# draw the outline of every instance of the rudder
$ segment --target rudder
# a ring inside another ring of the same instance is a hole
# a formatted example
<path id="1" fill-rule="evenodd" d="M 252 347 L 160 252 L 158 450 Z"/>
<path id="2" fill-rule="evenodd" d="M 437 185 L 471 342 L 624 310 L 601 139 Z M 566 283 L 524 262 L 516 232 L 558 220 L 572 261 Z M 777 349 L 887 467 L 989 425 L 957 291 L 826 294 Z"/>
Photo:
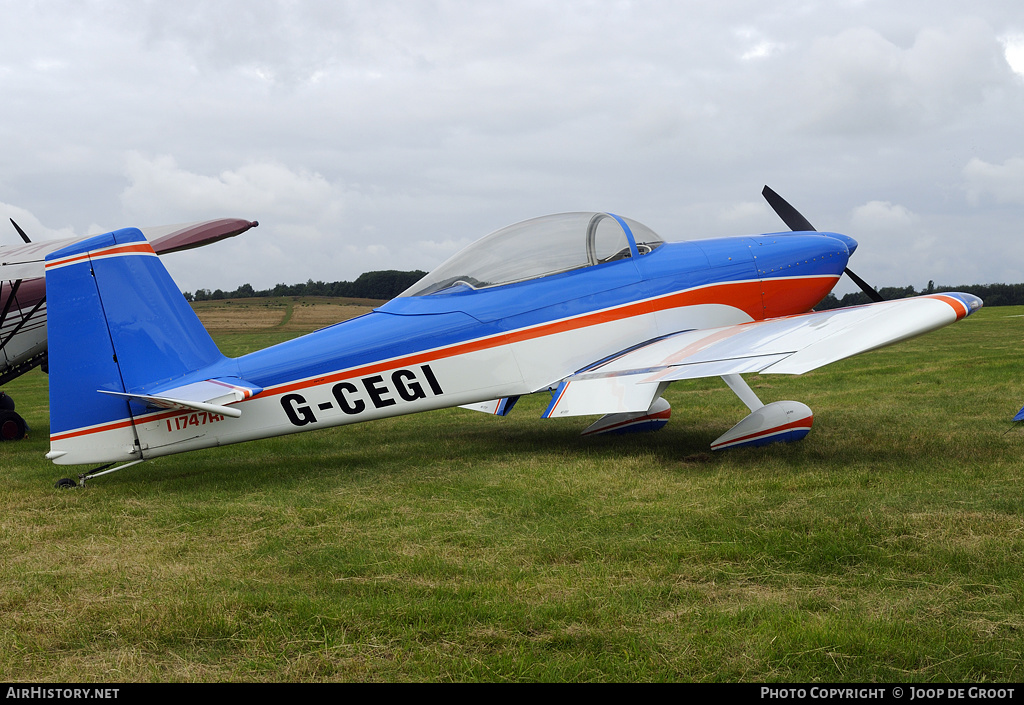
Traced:
<path id="1" fill-rule="evenodd" d="M 132 228 L 93 237 L 46 256 L 48 350 L 50 382 L 51 452 L 46 456 L 60 465 L 136 460 L 142 457 L 133 427 L 133 403 L 140 412 L 141 405 L 100 391 L 142 393 L 225 359 L 140 231 Z"/>

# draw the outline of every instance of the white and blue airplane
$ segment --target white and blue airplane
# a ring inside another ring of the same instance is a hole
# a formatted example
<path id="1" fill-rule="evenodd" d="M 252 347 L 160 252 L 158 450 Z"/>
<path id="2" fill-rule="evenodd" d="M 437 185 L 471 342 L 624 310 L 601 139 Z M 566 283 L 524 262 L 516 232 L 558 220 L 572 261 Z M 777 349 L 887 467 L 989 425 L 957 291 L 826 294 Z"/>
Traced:
<path id="1" fill-rule="evenodd" d="M 858 243 L 846 235 L 816 231 L 797 211 L 766 187 L 763 193 L 793 232 L 669 243 L 636 221 L 609 213 L 567 213 L 536 218 L 498 230 L 462 250 L 395 299 L 365 315 L 235 359 L 220 352 L 141 233 L 133 228 L 100 235 L 49 254 L 44 265 L 49 309 L 50 460 L 59 465 L 103 465 L 57 486 L 84 484 L 87 479 L 159 456 L 458 405 L 504 416 L 521 395 L 553 391 L 543 417 L 601 416 L 586 433 L 660 428 L 671 413 L 662 395 L 672 381 L 720 376 L 751 412 L 711 445 L 717 449 L 802 439 L 812 427 L 812 410 L 798 401 L 762 402 L 743 379 L 742 374 L 798 374 L 940 328 L 978 310 L 983 302 L 971 294 L 943 293 L 813 313 L 846 270 L 875 299 L 881 298 L 846 267 Z"/>

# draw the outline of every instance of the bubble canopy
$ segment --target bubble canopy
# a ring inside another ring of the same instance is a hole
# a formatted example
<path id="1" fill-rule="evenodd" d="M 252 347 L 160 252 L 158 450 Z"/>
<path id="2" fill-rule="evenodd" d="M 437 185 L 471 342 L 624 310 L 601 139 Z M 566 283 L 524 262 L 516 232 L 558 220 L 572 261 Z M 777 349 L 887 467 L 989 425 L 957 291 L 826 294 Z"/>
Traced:
<path id="1" fill-rule="evenodd" d="M 482 289 L 514 283 L 648 254 L 662 244 L 663 240 L 649 228 L 635 221 L 612 214 L 595 212 L 577 212 L 550 215 L 523 221 L 495 231 L 460 251 L 404 292 L 400 296 L 422 296 L 455 288 Z"/>

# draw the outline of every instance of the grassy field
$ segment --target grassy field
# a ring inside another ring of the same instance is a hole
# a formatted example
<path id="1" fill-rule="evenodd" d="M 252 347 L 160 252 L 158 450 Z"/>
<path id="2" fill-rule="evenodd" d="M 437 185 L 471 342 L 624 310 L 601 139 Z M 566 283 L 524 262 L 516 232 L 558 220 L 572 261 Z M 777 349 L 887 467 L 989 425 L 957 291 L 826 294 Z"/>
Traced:
<path id="1" fill-rule="evenodd" d="M 524 399 L 507 419 L 453 409 L 165 458 L 94 480 L 85 489 L 55 490 L 54 481 L 69 472 L 48 463 L 46 376 L 36 370 L 6 387 L 33 428 L 29 440 L 0 446 L 0 681 L 583 681 L 1020 682 L 1024 675 L 1024 428 L 1008 421 L 1024 402 L 1024 308 L 990 308 L 936 333 L 797 377 L 749 377 L 762 400 L 798 399 L 815 409 L 815 430 L 800 444 L 710 454 L 709 443 L 747 413 L 720 379 L 674 384 L 667 395 L 675 415 L 666 430 L 645 437 L 582 439 L 578 435 L 591 419 L 539 420 L 548 395 Z M 200 307 L 224 352 L 237 355 L 365 309 L 324 312 L 325 303 L 262 300 Z"/>

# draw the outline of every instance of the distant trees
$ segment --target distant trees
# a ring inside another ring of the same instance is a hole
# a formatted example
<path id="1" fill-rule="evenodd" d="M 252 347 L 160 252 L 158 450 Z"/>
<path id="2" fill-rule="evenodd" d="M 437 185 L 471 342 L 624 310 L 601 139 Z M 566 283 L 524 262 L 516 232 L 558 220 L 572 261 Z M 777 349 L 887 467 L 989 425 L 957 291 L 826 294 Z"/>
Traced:
<path id="1" fill-rule="evenodd" d="M 871 301 L 863 292 L 858 292 L 847 294 L 838 299 L 834 294 L 829 293 L 822 302 L 815 306 L 815 310 L 824 310 L 870 303 Z M 918 295 L 925 292 L 916 292 L 913 286 L 901 287 L 885 287 L 878 289 L 878 293 L 886 300 L 905 298 Z"/>
<path id="2" fill-rule="evenodd" d="M 327 283 L 309 279 L 306 283 L 293 285 L 279 284 L 267 290 L 256 290 L 247 283 L 230 292 L 219 290 L 197 289 L 195 293 L 183 292 L 187 301 L 203 301 L 236 298 L 299 296 L 348 297 L 353 298 L 392 299 L 427 274 L 419 270 L 410 271 L 384 270 L 363 273 L 354 282 L 340 281 Z"/>
<path id="3" fill-rule="evenodd" d="M 310 280 L 305 283 L 289 285 L 279 284 L 267 290 L 256 290 L 247 282 L 233 291 L 198 289 L 193 293 L 183 292 L 187 301 L 202 301 L 238 298 L 290 296 L 308 296 L 392 299 L 427 274 L 419 270 L 409 271 L 383 270 L 363 273 L 354 282 L 342 281 L 328 283 Z M 929 281 L 927 287 L 919 293 L 913 286 L 901 287 L 883 287 L 877 291 L 886 300 L 903 298 L 924 294 L 958 291 L 974 294 L 982 298 L 986 306 L 1024 305 L 1024 284 L 1004 284 L 936 286 L 934 281 Z M 838 298 L 831 293 L 814 309 L 823 310 L 869 303 L 868 297 L 859 291 Z"/>
<path id="4" fill-rule="evenodd" d="M 1024 305 L 1024 283 L 1018 284 L 1001 284 L 965 286 L 961 288 L 945 287 L 936 291 L 947 291 L 958 290 L 974 294 L 982 298 L 986 306 Z"/>
<path id="5" fill-rule="evenodd" d="M 915 291 L 913 285 L 904 288 L 894 287 L 883 287 L 877 291 L 885 300 L 904 298 L 916 295 L 957 291 L 976 295 L 983 300 L 986 307 L 1016 305 L 1024 305 L 1024 283 L 1016 284 L 961 285 L 953 286 L 937 286 L 930 280 L 926 289 L 920 292 Z M 869 303 L 868 297 L 860 291 L 838 298 L 830 293 L 814 310 L 822 310 Z"/>

